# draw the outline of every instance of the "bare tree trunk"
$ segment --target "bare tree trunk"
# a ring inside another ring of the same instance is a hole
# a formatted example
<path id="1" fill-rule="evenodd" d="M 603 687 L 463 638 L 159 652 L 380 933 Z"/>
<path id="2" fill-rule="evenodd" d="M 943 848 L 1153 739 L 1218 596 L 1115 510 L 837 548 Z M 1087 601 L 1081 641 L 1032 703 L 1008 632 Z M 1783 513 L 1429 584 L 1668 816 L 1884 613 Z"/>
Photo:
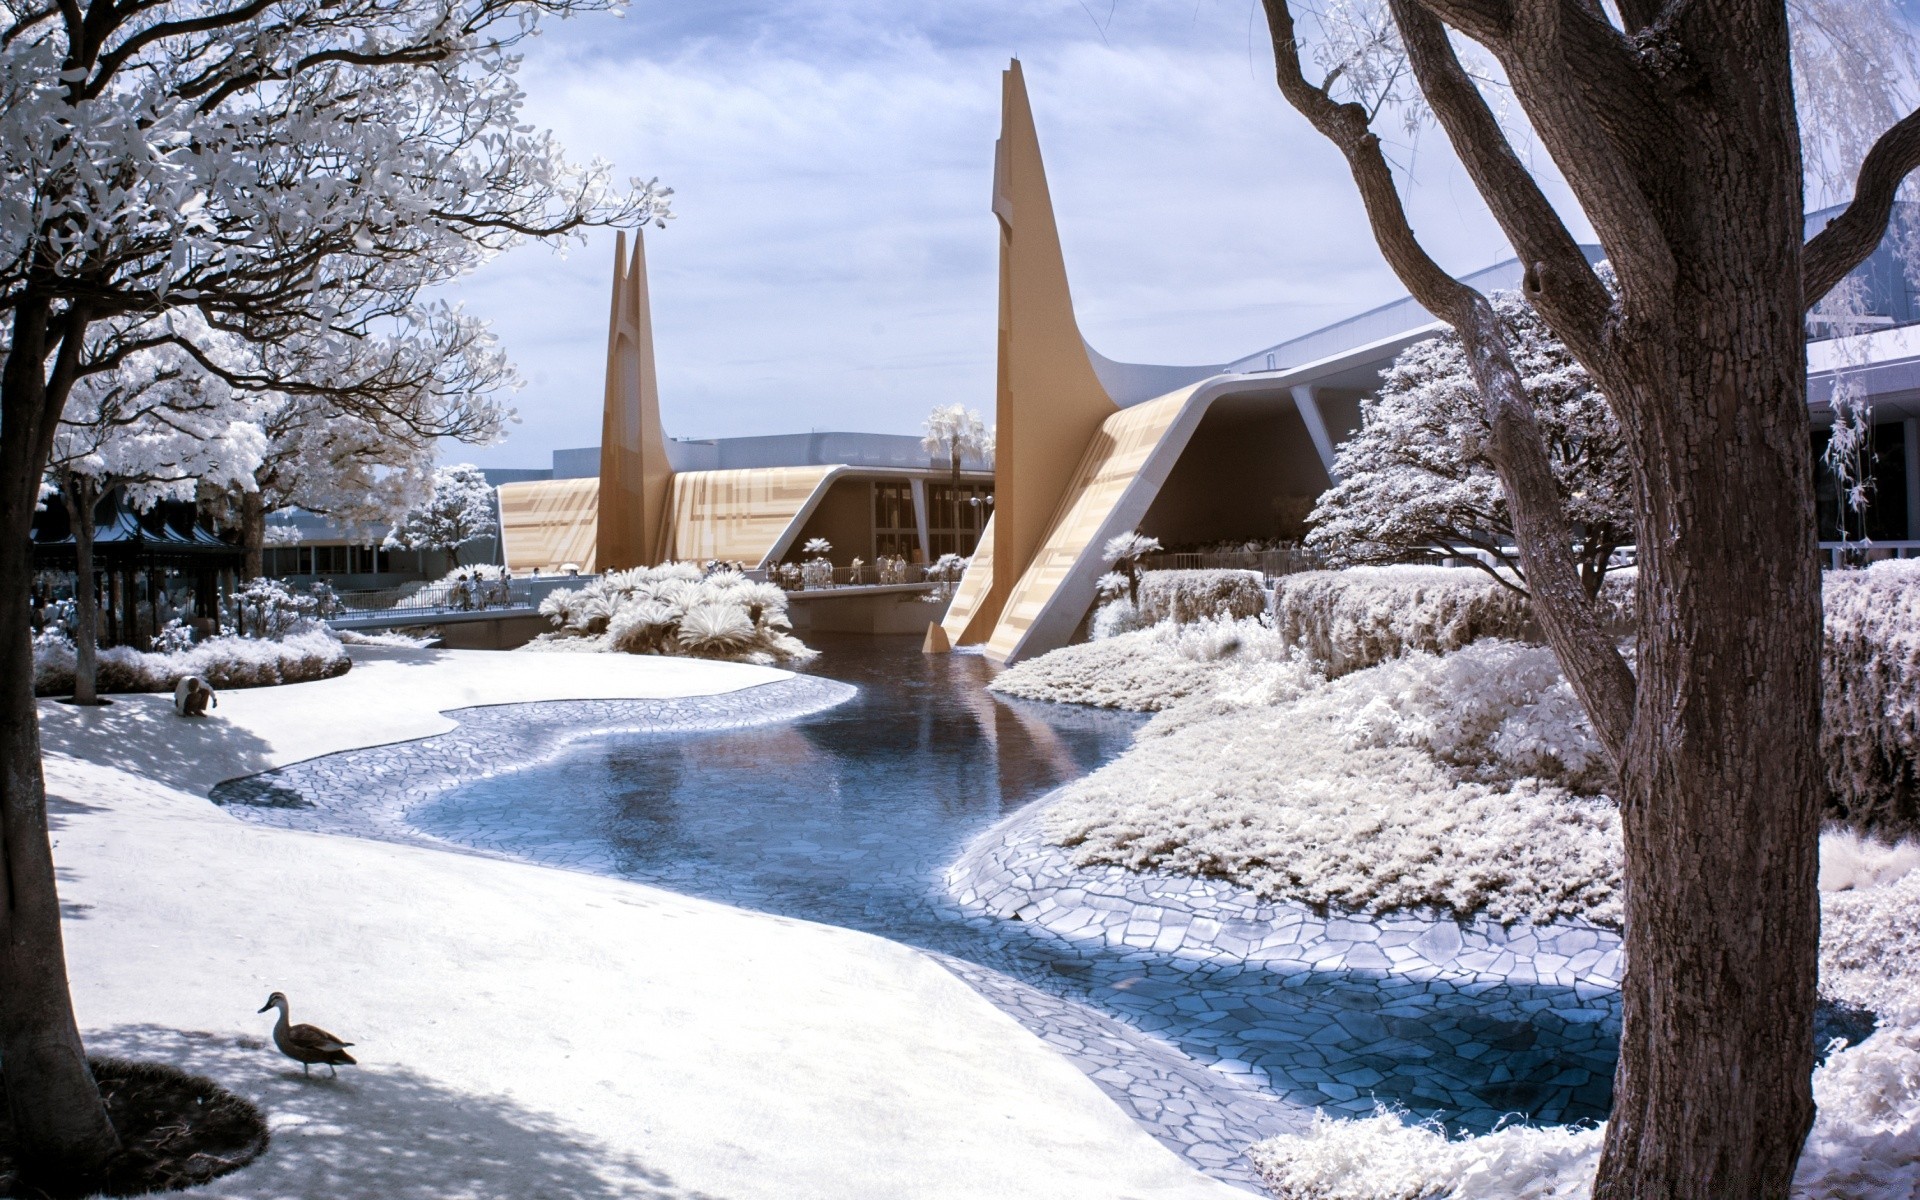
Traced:
<path id="1" fill-rule="evenodd" d="M 240 518 L 241 540 L 244 551 L 244 571 L 247 580 L 263 577 L 265 523 L 264 500 L 260 491 L 242 492 L 240 502 Z"/>
<path id="2" fill-rule="evenodd" d="M 1821 613 L 1796 246 L 1779 246 L 1775 262 L 1732 273 L 1742 255 L 1687 266 L 1687 320 L 1672 342 L 1672 388 L 1642 390 L 1632 430 L 1642 522 L 1637 589 L 1640 628 L 1637 709 L 1620 785 L 1627 868 L 1623 1038 L 1597 1196 L 1615 1200 L 1678 1196 L 1785 1197 L 1813 1112 L 1811 1092 L 1818 942 L 1817 846 L 1825 781 L 1817 760 Z"/>
<path id="3" fill-rule="evenodd" d="M 1605 646 L 1566 543 L 1568 531 L 1504 337 L 1475 299 L 1418 247 L 1365 109 L 1338 102 L 1303 77 L 1287 0 L 1267 0 L 1282 93 L 1346 154 L 1383 253 L 1420 302 L 1460 330 L 1493 428 L 1492 446 L 1542 626 L 1616 768 L 1626 854 L 1624 1023 L 1614 1102 L 1594 1195 L 1609 1200 L 1784 1200 L 1813 1111 L 1810 1083 L 1818 939 L 1817 839 L 1824 784 L 1817 758 L 1820 617 L 1805 371 L 1801 179 L 1784 6 L 1709 0 L 1667 5 L 1621 0 L 1630 38 L 1608 27 L 1600 6 L 1390 0 L 1416 79 L 1462 161 L 1523 259 L 1528 297 L 1594 377 L 1618 416 L 1633 465 L 1639 562 L 1637 675 Z M 1455 56 L 1441 18 L 1494 51 L 1540 136 L 1606 245 L 1619 282 L 1618 300 L 1608 295 Z M 1856 264 L 1880 237 L 1871 230 L 1852 239 Z M 1821 279 L 1849 266 L 1837 250 Z"/>
<path id="4" fill-rule="evenodd" d="M 31 582 L 31 523 L 59 409 L 49 398 L 44 365 L 49 352 L 49 305 L 29 294 L 16 309 L 12 343 L 0 381 L 0 864 L 5 886 L 0 889 L 0 1057 L 17 1158 L 28 1180 L 90 1181 L 119 1146 L 86 1061 L 69 994 L 54 865 L 50 848 L 33 677 L 28 589 Z"/>
<path id="5" fill-rule="evenodd" d="M 75 669 L 73 703 L 80 705 L 98 705 L 97 674 L 99 629 L 98 608 L 94 571 L 94 514 L 99 497 L 97 485 L 90 477 L 69 473 L 62 482 L 61 493 L 69 514 L 74 540 L 76 564 L 75 600 Z"/>

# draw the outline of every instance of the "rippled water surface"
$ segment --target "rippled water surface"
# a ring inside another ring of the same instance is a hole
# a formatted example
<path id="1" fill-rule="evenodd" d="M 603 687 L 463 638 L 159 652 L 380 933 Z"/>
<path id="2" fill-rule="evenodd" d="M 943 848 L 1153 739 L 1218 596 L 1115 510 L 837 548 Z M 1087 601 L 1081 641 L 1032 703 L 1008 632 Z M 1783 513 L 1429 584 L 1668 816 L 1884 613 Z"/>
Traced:
<path id="1" fill-rule="evenodd" d="M 1202 1062 L 1242 1064 L 1289 1098 L 1361 1113 L 1379 1099 L 1481 1129 L 1508 1111 L 1551 1121 L 1605 1116 L 1616 1018 L 1572 1027 L 1549 1011 L 1568 999 L 1557 989 L 1483 988 L 1540 1015 L 1527 1021 L 1492 1021 L 1473 998 L 1450 994 L 1412 1020 L 1380 1013 L 1382 997 L 1422 986 L 1350 972 L 1276 974 L 1259 968 L 1207 969 L 1057 938 L 1022 924 L 967 915 L 942 894 L 940 872 L 971 838 L 1009 812 L 1118 755 L 1142 721 L 1135 715 L 998 698 L 982 688 L 992 669 L 978 656 L 922 656 L 917 638 L 814 636 L 823 653 L 810 670 L 860 687 L 858 699 L 791 725 L 722 733 L 618 736 L 578 742 L 554 760 L 457 788 L 413 815 L 426 833 L 543 862 L 598 870 L 745 907 L 854 928 L 968 959 L 1053 993 L 1088 1002 L 1175 1043 Z M 1334 1047 L 1367 1040 L 1365 1056 Z"/>

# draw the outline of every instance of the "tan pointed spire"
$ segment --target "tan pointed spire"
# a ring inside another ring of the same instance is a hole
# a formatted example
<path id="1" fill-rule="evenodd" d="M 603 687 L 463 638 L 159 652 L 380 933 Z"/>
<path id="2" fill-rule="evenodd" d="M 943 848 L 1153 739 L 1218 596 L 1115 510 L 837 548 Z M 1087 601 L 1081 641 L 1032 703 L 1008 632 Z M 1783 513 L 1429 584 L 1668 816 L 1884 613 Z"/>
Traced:
<path id="1" fill-rule="evenodd" d="M 996 152 L 992 208 L 1000 224 L 1000 267 L 995 509 L 989 528 L 991 542 L 977 558 L 944 627 L 955 643 L 978 643 L 990 636 L 1011 590 L 1038 552 L 1079 460 L 1104 420 L 1119 410 L 1097 376 L 1075 318 L 1059 236 L 1021 65 L 1014 59 L 1003 76 L 1003 124 Z"/>
<path id="2" fill-rule="evenodd" d="M 624 231 L 617 236 L 610 321 L 600 471 L 596 565 L 600 571 L 658 564 L 670 555 L 668 512 L 672 478 L 659 406 L 643 235 L 637 231 L 629 260 Z"/>

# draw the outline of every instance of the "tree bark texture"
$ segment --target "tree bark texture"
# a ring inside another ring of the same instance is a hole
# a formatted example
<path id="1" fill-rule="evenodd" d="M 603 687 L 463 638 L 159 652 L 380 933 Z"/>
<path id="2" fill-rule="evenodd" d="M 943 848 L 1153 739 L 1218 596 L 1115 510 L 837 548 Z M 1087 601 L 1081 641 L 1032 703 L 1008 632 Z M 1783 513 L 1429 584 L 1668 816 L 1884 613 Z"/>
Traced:
<path id="1" fill-rule="evenodd" d="M 1595 379 L 1620 420 L 1634 469 L 1640 625 L 1634 674 L 1584 632 L 1581 595 L 1558 585 L 1535 589 L 1536 614 L 1616 765 L 1626 853 L 1624 1023 L 1614 1105 L 1594 1194 L 1608 1200 L 1785 1196 L 1813 1113 L 1810 1083 L 1818 935 L 1817 842 L 1823 783 L 1817 761 L 1820 620 L 1803 318 L 1802 177 L 1783 5 L 1704 0 L 1675 5 L 1622 4 L 1631 27 L 1625 34 L 1579 0 L 1391 0 L 1421 90 L 1525 264 L 1527 295 Z M 1494 428 L 1493 448 L 1531 580 L 1534 556 L 1557 568 L 1564 516 L 1534 475 L 1540 448 L 1500 332 L 1418 246 L 1363 111 L 1303 82 L 1286 0 L 1268 0 L 1283 93 L 1346 153 L 1383 252 L 1417 299 L 1460 330 Z M 1603 242 L 1619 283 L 1611 302 L 1453 56 L 1441 20 L 1488 47 Z M 1880 234 L 1853 231 L 1850 244 L 1871 251 Z"/>
<path id="2" fill-rule="evenodd" d="M 263 577 L 265 525 L 264 497 L 259 490 L 242 493 L 240 497 L 240 523 L 241 539 L 244 550 L 244 572 L 247 581 Z"/>
<path id="3" fill-rule="evenodd" d="M 40 484 L 71 363 L 57 360 L 52 389 L 44 370 L 49 351 L 47 305 L 27 299 L 17 308 L 11 349 L 0 377 L 0 1063 L 20 1166 L 28 1179 L 83 1181 L 94 1177 L 119 1146 L 86 1061 L 69 994 L 54 865 L 50 847 L 33 681 L 29 594 L 31 578 L 31 524 Z"/>
<path id="4" fill-rule="evenodd" d="M 75 665 L 73 703 L 80 705 L 98 705 L 97 674 L 99 632 L 98 593 L 95 583 L 94 548 L 94 515 L 99 497 L 97 488 L 88 476 L 70 475 L 62 482 L 61 493 L 69 514 L 76 559 L 75 592 Z"/>

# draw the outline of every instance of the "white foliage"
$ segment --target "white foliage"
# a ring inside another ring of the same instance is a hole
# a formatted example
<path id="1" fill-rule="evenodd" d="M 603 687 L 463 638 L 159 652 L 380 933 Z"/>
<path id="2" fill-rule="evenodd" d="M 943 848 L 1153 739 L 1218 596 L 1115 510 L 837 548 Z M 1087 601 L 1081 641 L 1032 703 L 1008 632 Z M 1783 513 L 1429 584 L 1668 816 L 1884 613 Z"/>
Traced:
<path id="1" fill-rule="evenodd" d="M 115 647 L 99 651 L 97 686 L 100 693 L 170 692 L 182 677 L 198 675 L 217 688 L 247 688 L 325 679 L 347 672 L 351 664 L 339 640 L 323 629 L 310 628 L 279 639 L 219 637 L 174 653 L 145 653 L 129 647 Z M 72 692 L 75 654 L 72 642 L 60 634 L 43 634 L 34 640 L 34 686 L 37 695 L 60 695 Z"/>
<path id="2" fill-rule="evenodd" d="M 1523 640 L 1535 636 L 1531 611 L 1526 599 L 1474 569 L 1404 566 L 1304 572 L 1281 577 L 1276 583 L 1275 612 L 1277 631 L 1336 676 L 1386 661 L 1411 650 L 1441 653 L 1459 649 L 1484 636 Z"/>
<path id="3" fill-rule="evenodd" d="M 995 431 L 985 423 L 977 411 L 955 404 L 948 406 L 937 406 L 931 410 L 923 424 L 922 447 L 929 455 L 947 458 L 956 465 L 963 459 L 972 456 L 992 464 L 995 450 Z"/>
<path id="4" fill-rule="evenodd" d="M 247 491 L 265 451 L 265 438 L 253 422 L 252 401 L 176 346 L 163 344 L 131 352 L 111 368 L 82 377 L 69 392 L 56 433 L 48 471 L 56 487 L 71 477 L 84 477 L 98 494 L 119 486 L 133 503 L 144 508 L 164 499 L 192 499 L 199 484 Z M 203 339 L 214 336 L 189 315 L 122 324 L 120 331 L 129 338 L 152 338 L 175 326 L 192 326 Z"/>
<path id="5" fill-rule="evenodd" d="M 1860 571 L 1826 572 L 1823 578 L 1824 637 L 1821 744 L 1835 815 L 1856 827 L 1894 834 L 1920 829 L 1920 783 L 1915 767 L 1920 758 L 1920 560 L 1891 560 Z"/>
<path id="6" fill-rule="evenodd" d="M 1342 479 L 1319 498 L 1306 544 L 1336 566 L 1390 563 L 1472 547 L 1494 558 L 1510 581 L 1520 579 L 1504 492 L 1489 457 L 1491 429 L 1460 338 L 1451 329 L 1402 351 L 1375 396 L 1361 399 L 1362 427 L 1337 450 L 1336 467 Z M 1585 372 L 1527 303 L 1514 293 L 1497 292 L 1490 297 L 1545 438 L 1559 496 L 1582 536 L 1575 549 L 1583 570 L 1597 584 L 1614 549 L 1634 540 L 1627 455 L 1610 409 Z"/>
<path id="7" fill-rule="evenodd" d="M 1838 892 L 1881 887 L 1901 879 L 1920 864 L 1920 841 L 1913 840 L 1885 843 L 1850 829 L 1833 828 L 1821 834 L 1819 887 L 1822 892 Z"/>
<path id="8" fill-rule="evenodd" d="M 439 468 L 434 473 L 431 493 L 423 504 L 407 511 L 388 535 L 384 543 L 388 548 L 455 551 L 465 542 L 497 533 L 495 493 L 478 468 L 467 463 Z"/>
<path id="9" fill-rule="evenodd" d="M 1820 978 L 1822 994 L 1878 1012 L 1883 1019 L 1904 1017 L 1912 1023 L 1920 1023 L 1920 872 L 1909 871 L 1879 885 L 1822 893 Z M 1833 840 L 1823 837 L 1822 852 L 1823 868 Z"/>
<path id="10" fill-rule="evenodd" d="M 711 658 L 767 664 L 803 661 L 817 654 L 792 636 L 785 593 L 775 584 L 752 582 L 736 571 L 717 571 L 709 575 L 692 563 L 669 563 L 656 567 L 610 572 L 578 589 L 559 589 L 545 596 L 539 609 L 557 629 L 536 639 L 530 650 L 589 650 Z"/>
<path id="11" fill-rule="evenodd" d="M 1318 1114 L 1306 1134 L 1278 1136 L 1251 1147 L 1249 1156 L 1278 1200 L 1583 1200 L 1591 1191 L 1605 1129 L 1510 1127 L 1482 1136 L 1451 1139 L 1432 1125 L 1408 1125 L 1384 1108 L 1368 1119 L 1342 1120 Z M 1817 1112 L 1797 1168 L 1791 1192 L 1795 1200 L 1911 1200 L 1920 1193 L 1920 1156 L 1913 1151 L 1920 1134 L 1920 1027 L 1898 1026 L 1881 1029 L 1859 1044 L 1834 1051 L 1812 1076 Z"/>
<path id="12" fill-rule="evenodd" d="M 1319 675 L 1271 629 L 1254 620 L 1200 622 L 1186 626 L 1163 624 L 1057 650 L 1002 670 L 987 686 L 1006 695 L 1151 712 L 1168 708 L 1181 701 L 1225 694 L 1251 694 L 1263 697 L 1291 696 L 1308 680 L 1318 681 Z"/>
<path id="13" fill-rule="evenodd" d="M 1263 895 L 1364 912 L 1428 907 L 1538 923 L 1571 918 L 1616 926 L 1620 918 L 1620 851 L 1617 812 L 1593 787 L 1599 781 L 1591 735 L 1542 648 L 1493 641 L 1442 658 L 1418 653 L 1315 687 L 1304 665 L 1266 667 L 1270 693 L 1243 697 L 1216 693 L 1200 708 L 1177 707 L 1120 759 L 1063 789 L 1049 813 L 1049 836 L 1073 850 L 1075 861 L 1221 877 Z"/>

